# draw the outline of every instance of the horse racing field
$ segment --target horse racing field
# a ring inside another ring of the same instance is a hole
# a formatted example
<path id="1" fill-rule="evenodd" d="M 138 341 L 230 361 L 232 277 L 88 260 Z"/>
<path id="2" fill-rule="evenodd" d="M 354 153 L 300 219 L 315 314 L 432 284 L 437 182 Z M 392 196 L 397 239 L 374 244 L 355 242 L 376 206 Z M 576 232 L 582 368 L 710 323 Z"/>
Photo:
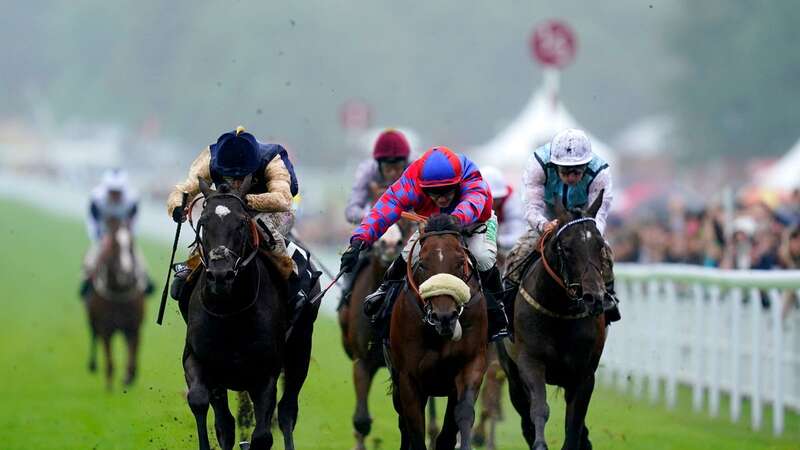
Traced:
<path id="1" fill-rule="evenodd" d="M 87 373 L 88 335 L 83 307 L 77 296 L 80 261 L 87 242 L 82 224 L 0 199 L 4 213 L 0 223 L 2 308 L 0 312 L 0 449 L 196 449 L 195 423 L 183 397 L 184 385 L 180 358 L 183 342 L 184 325 L 173 302 L 169 304 L 164 327 L 155 326 L 154 317 L 158 307 L 156 298 L 149 299 L 142 341 L 139 378 L 133 387 L 125 391 L 120 384 L 125 349 L 121 340 L 114 343 L 117 371 L 114 391 L 106 392 L 101 375 Z M 595 449 L 800 449 L 800 420 L 797 415 L 788 415 L 784 437 L 775 440 L 768 431 L 752 433 L 744 420 L 735 426 L 723 418 L 712 421 L 706 414 L 690 411 L 688 391 L 683 391 L 675 412 L 600 388 L 595 392 L 587 419 Z M 349 449 L 353 443 L 351 424 L 354 400 L 350 379 L 350 364 L 340 346 L 338 327 L 332 317 L 321 315 L 316 327 L 313 356 L 309 377 L 301 396 L 299 423 L 295 435 L 298 449 Z M 369 441 L 370 448 L 397 449 L 396 417 L 387 394 L 387 372 L 381 371 L 374 386 L 371 407 L 375 421 Z M 525 449 L 516 416 L 506 399 L 505 418 L 499 429 L 499 449 Z M 552 411 L 547 433 L 552 448 L 560 448 L 563 431 L 563 410 L 561 394 L 552 389 L 549 394 Z M 169 244 L 144 243 L 152 275 L 160 285 L 169 255 Z M 764 428 L 771 428 L 768 409 Z M 276 435 L 276 448 L 282 448 L 282 440 Z M 333 296 L 323 301 L 335 302 Z"/>

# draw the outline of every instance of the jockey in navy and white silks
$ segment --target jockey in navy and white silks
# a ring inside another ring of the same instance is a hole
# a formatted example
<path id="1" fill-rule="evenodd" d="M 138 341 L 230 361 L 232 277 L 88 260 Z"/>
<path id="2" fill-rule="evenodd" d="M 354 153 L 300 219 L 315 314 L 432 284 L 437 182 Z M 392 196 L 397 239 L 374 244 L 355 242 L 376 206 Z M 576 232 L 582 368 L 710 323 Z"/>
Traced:
<path id="1" fill-rule="evenodd" d="M 523 178 L 524 190 L 525 218 L 528 224 L 528 230 L 509 253 L 506 266 L 507 278 L 517 285 L 525 270 L 514 270 L 526 257 L 533 253 L 541 235 L 557 227 L 553 205 L 556 200 L 560 198 L 566 208 L 587 208 L 603 190 L 604 191 L 602 203 L 595 217 L 597 228 L 603 235 L 609 210 L 613 200 L 611 175 L 607 163 L 593 152 L 589 138 L 583 131 L 575 129 L 566 129 L 555 135 L 551 142 L 537 149 L 529 158 Z M 609 292 L 613 295 L 613 256 L 607 244 L 603 258 L 604 274 Z M 618 320 L 618 313 L 614 307 L 615 315 L 610 316 L 609 321 Z"/>
<path id="2" fill-rule="evenodd" d="M 107 231 L 108 223 L 112 219 L 121 222 L 129 233 L 134 234 L 138 208 L 138 196 L 134 189 L 130 186 L 127 175 L 123 170 L 113 169 L 104 173 L 101 183 L 92 190 L 86 222 L 87 232 L 91 245 L 84 258 L 83 267 L 83 278 L 80 289 L 80 294 L 84 299 L 92 286 L 91 280 L 97 270 L 97 265 Z M 147 290 L 151 288 L 146 273 L 145 261 L 139 249 L 135 248 L 133 252 L 135 259 L 136 269 L 143 287 Z"/>
<path id="3" fill-rule="evenodd" d="M 521 236 L 527 229 L 521 197 L 506 180 L 502 173 L 498 168 L 491 166 L 481 167 L 481 173 L 484 179 L 489 185 L 493 200 L 493 206 L 498 222 L 498 231 L 497 242 L 499 250 L 507 252 L 515 245 Z"/>
<path id="4" fill-rule="evenodd" d="M 129 227 L 133 230 L 138 210 L 138 194 L 130 187 L 126 173 L 118 169 L 106 171 L 100 184 L 92 190 L 89 210 L 86 222 L 88 238 L 93 242 L 100 240 L 105 231 L 107 219 L 113 218 L 128 223 Z"/>

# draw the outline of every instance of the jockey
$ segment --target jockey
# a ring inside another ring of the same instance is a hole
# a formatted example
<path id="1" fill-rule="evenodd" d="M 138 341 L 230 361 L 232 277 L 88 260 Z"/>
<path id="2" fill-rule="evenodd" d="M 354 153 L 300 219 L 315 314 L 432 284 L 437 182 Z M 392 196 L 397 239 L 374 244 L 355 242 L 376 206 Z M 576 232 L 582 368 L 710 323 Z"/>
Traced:
<path id="1" fill-rule="evenodd" d="M 515 195 L 512 186 L 508 184 L 500 169 L 491 166 L 481 168 L 481 174 L 489 186 L 493 200 L 493 209 L 497 217 L 499 229 L 497 240 L 499 250 L 507 252 L 514 246 L 520 237 L 525 231 L 527 225 L 524 216 L 522 203 L 519 195 Z"/>
<path id="2" fill-rule="evenodd" d="M 496 242 L 497 220 L 491 208 L 492 198 L 487 185 L 482 178 L 477 166 L 465 156 L 457 154 L 445 147 L 433 147 L 406 169 L 400 179 L 391 185 L 363 220 L 351 237 L 350 245 L 341 258 L 342 271 L 351 271 L 356 265 L 360 251 L 375 242 L 391 225 L 399 220 L 402 212 L 411 210 L 422 215 L 428 216 L 438 213 L 448 213 L 456 217 L 466 231 L 472 232 L 466 239 L 467 246 L 475 258 L 486 297 L 489 314 L 489 335 L 493 341 L 508 335 L 506 318 L 499 294 L 502 289 L 500 275 L 496 265 Z M 408 256 L 412 246 L 419 236 L 418 231 L 409 240 L 403 251 L 387 270 L 383 283 L 378 290 L 365 299 L 364 310 L 367 315 L 374 316 L 383 303 L 390 284 L 402 281 L 405 274 L 408 257 L 416 258 L 417 254 Z"/>
<path id="3" fill-rule="evenodd" d="M 372 203 L 371 192 L 374 186 L 387 186 L 395 182 L 407 167 L 410 153 L 410 147 L 406 138 L 399 130 L 387 129 L 380 134 L 373 147 L 373 158 L 363 161 L 356 170 L 355 179 L 345 211 L 345 216 L 348 222 L 355 225 L 360 224 L 362 220 L 368 213 Z"/>
<path id="4" fill-rule="evenodd" d="M 352 188 L 345 211 L 346 220 L 355 225 L 359 225 L 369 211 L 372 204 L 378 198 L 373 198 L 376 190 L 394 183 L 402 174 L 408 165 L 410 150 L 409 142 L 399 130 L 387 129 L 378 136 L 373 148 L 373 158 L 363 161 L 356 170 L 355 183 Z M 359 270 L 360 265 L 344 275 L 342 292 L 339 307 L 341 308 L 349 303 L 349 297 L 352 291 L 354 282 Z"/>
<path id="5" fill-rule="evenodd" d="M 238 189 L 246 177 L 252 176 L 251 188 L 244 198 L 249 208 L 254 209 L 254 217 L 265 233 L 275 239 L 264 239 L 274 244 L 268 250 L 275 261 L 279 271 L 288 279 L 296 265 L 288 253 L 284 237 L 288 235 L 294 222 L 294 213 L 292 209 L 293 196 L 298 192 L 297 180 L 285 149 L 280 145 L 262 143 L 240 126 L 233 131 L 222 134 L 215 143 L 206 147 L 192 163 L 186 180 L 176 185 L 167 202 L 167 211 L 174 221 L 179 222 L 186 220 L 187 211 L 180 208 L 183 192 L 188 193 L 190 200 L 200 192 L 199 178 L 215 185 L 227 184 L 234 190 Z M 193 254 L 185 266 L 177 269 L 171 294 L 180 302 L 188 301 L 189 288 L 185 298 L 181 293 L 188 277 L 199 264 L 199 255 Z"/>
<path id="6" fill-rule="evenodd" d="M 135 191 L 129 185 L 127 174 L 119 169 L 113 169 L 104 173 L 101 183 L 92 190 L 90 204 L 86 222 L 88 236 L 91 242 L 91 247 L 84 258 L 84 276 L 80 289 L 80 296 L 85 299 L 91 288 L 91 277 L 96 270 L 97 260 L 99 256 L 100 244 L 107 231 L 108 220 L 113 219 L 126 223 L 133 233 L 138 209 L 138 197 Z M 147 295 L 152 289 L 152 284 L 148 278 Z"/>
<path id="7" fill-rule="evenodd" d="M 555 135 L 551 142 L 537 149 L 529 159 L 523 178 L 525 193 L 525 215 L 529 228 L 509 254 L 506 266 L 507 278 L 515 288 L 520 282 L 525 270 L 520 264 L 524 265 L 525 258 L 533 253 L 541 235 L 556 229 L 558 225 L 553 208 L 553 203 L 558 196 L 566 208 L 584 208 L 591 204 L 600 192 L 604 190 L 603 201 L 596 215 L 596 226 L 602 235 L 605 230 L 606 221 L 612 200 L 612 182 L 608 164 L 593 152 L 589 138 L 583 131 L 575 129 L 566 129 Z M 616 307 L 616 300 L 613 296 L 613 257 L 607 243 L 603 256 L 603 273 L 606 281 L 607 295 L 604 301 L 604 306 L 609 322 L 619 320 L 619 313 Z"/>

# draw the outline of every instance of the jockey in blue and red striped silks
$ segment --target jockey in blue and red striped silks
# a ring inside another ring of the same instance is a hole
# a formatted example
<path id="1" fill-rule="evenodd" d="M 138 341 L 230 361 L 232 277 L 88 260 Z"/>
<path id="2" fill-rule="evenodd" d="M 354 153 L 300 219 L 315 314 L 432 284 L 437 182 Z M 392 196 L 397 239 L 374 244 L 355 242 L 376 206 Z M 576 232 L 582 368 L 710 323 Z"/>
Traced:
<path id="1" fill-rule="evenodd" d="M 422 157 L 410 164 L 398 181 L 392 184 L 365 217 L 353 233 L 348 250 L 342 255 L 342 269 L 349 272 L 355 265 L 359 252 L 373 243 L 393 224 L 399 220 L 403 211 L 412 211 L 425 217 L 440 213 L 450 214 L 459 221 L 467 236 L 465 240 L 468 248 L 475 258 L 487 295 L 490 317 L 490 336 L 495 340 L 507 335 L 506 327 L 507 322 L 499 296 L 491 295 L 502 290 L 499 272 L 496 267 L 497 238 L 497 220 L 492 210 L 492 198 L 488 185 L 483 179 L 476 164 L 463 155 L 457 154 L 446 147 L 441 146 L 430 148 Z M 385 296 L 388 283 L 403 279 L 406 261 L 410 257 L 416 260 L 417 254 L 408 255 L 418 236 L 416 232 L 409 240 L 401 255 L 388 269 L 382 286 L 365 300 L 365 312 L 370 316 L 377 311 Z"/>

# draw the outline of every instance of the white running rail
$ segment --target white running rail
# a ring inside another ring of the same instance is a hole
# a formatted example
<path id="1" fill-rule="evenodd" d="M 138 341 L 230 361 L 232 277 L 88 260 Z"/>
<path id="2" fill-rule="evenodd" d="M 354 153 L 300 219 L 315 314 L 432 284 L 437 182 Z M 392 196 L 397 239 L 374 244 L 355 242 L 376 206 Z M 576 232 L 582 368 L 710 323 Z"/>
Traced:
<path id="1" fill-rule="evenodd" d="M 773 434 L 779 435 L 783 433 L 785 408 L 800 412 L 800 312 L 794 306 L 783 320 L 782 311 L 785 298 L 800 295 L 800 271 L 738 271 L 669 264 L 653 265 L 617 264 L 615 268 L 622 320 L 612 325 L 600 365 L 599 380 L 638 397 L 646 396 L 652 402 L 664 401 L 669 408 L 676 407 L 678 383 L 691 387 L 693 409 L 700 412 L 705 406 L 712 417 L 719 417 L 722 393 L 729 397 L 730 420 L 740 422 L 744 398 L 750 401 L 751 425 L 756 431 L 762 427 L 765 405 L 771 405 Z"/>

